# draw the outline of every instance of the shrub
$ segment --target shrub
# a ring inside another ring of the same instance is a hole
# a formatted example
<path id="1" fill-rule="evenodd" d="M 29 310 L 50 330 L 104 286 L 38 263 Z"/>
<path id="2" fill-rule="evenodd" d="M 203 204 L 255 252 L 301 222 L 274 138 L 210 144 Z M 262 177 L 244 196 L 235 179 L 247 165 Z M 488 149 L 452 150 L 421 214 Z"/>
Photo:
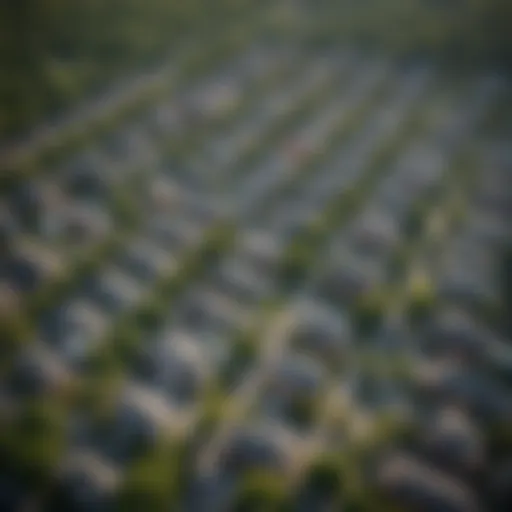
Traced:
<path id="1" fill-rule="evenodd" d="M 333 497 L 341 493 L 342 489 L 342 468 L 340 462 L 336 457 L 330 456 L 324 456 L 313 462 L 307 473 L 305 483 L 306 488 L 318 493 L 323 496 Z"/>
<path id="2" fill-rule="evenodd" d="M 289 509 L 288 499 L 284 483 L 283 478 L 270 472 L 252 472 L 244 477 L 237 492 L 231 508 L 233 512 L 283 512 Z"/>
<path id="3" fill-rule="evenodd" d="M 404 235 L 408 238 L 413 238 L 418 236 L 423 230 L 425 226 L 426 218 L 427 218 L 425 205 L 419 204 L 412 208 L 405 220 L 403 226 L 403 231 Z"/>
<path id="4" fill-rule="evenodd" d="M 407 308 L 407 314 L 410 320 L 415 323 L 427 319 L 435 304 L 435 291 L 428 277 L 424 275 L 418 275 L 413 278 L 410 287 L 410 291 L 409 300 Z"/>
<path id="5" fill-rule="evenodd" d="M 179 480 L 178 470 L 180 466 L 180 462 L 173 448 L 164 444 L 147 453 L 138 459 L 134 463 L 128 470 L 124 481 L 120 490 L 117 502 L 117 511 L 124 512 L 147 510 L 154 512 L 168 512 L 179 501 L 179 488 L 177 484 Z"/>
<path id="6" fill-rule="evenodd" d="M 7 455 L 8 464 L 14 471 L 18 475 L 33 488 L 44 488 L 52 479 L 54 470 L 60 460 L 65 445 L 65 418 L 64 411 L 57 403 L 37 401 L 25 405 L 21 413 L 12 426 L 12 430 L 7 434 L 9 441 Z"/>
<path id="7" fill-rule="evenodd" d="M 315 399 L 303 397 L 298 397 L 289 404 L 286 412 L 289 419 L 299 428 L 306 428 L 311 425 L 315 418 L 318 410 L 318 404 Z"/>
<path id="8" fill-rule="evenodd" d="M 374 334 L 381 324 L 385 308 L 386 298 L 383 291 L 379 290 L 374 290 L 364 294 L 357 299 L 352 309 L 352 316 L 355 328 L 359 334 L 364 336 Z"/>
<path id="9" fill-rule="evenodd" d="M 222 378 L 225 384 L 230 385 L 241 373 L 251 365 L 257 355 L 258 350 L 254 337 L 254 333 L 247 333 L 241 332 L 234 338 L 229 359 L 222 373 Z"/>

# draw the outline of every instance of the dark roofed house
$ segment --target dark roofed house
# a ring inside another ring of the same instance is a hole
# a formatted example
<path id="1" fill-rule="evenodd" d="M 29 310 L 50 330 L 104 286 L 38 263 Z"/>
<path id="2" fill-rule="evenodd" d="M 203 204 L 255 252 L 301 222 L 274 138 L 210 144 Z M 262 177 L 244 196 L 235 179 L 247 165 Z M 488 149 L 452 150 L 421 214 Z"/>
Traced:
<path id="1" fill-rule="evenodd" d="M 160 174 L 154 177 L 154 178 L 149 185 L 147 206 L 148 210 L 154 210 L 160 212 L 169 212 L 177 206 L 181 205 L 182 199 L 181 189 L 172 181 L 165 176 Z"/>
<path id="2" fill-rule="evenodd" d="M 358 298 L 374 289 L 380 282 L 382 277 L 380 268 L 377 266 L 364 264 L 363 262 L 354 260 L 344 262 L 340 265 L 328 269 L 320 279 L 318 285 L 318 292 L 321 298 L 326 300 L 336 306 L 348 306 L 353 304 Z"/>
<path id="3" fill-rule="evenodd" d="M 271 284 L 264 276 L 260 276 L 248 265 L 237 259 L 233 258 L 221 267 L 219 271 L 218 282 L 222 291 L 233 297 L 238 301 L 245 303 L 256 301 L 264 296 L 265 292 L 268 291 Z"/>
<path id="4" fill-rule="evenodd" d="M 9 282 L 10 287 L 18 291 L 25 292 L 34 291 L 39 285 L 41 277 L 36 266 L 32 264 L 24 258 L 11 255 L 4 264 L 5 264 L 2 278 Z"/>
<path id="5" fill-rule="evenodd" d="M 510 458 L 497 465 L 491 470 L 491 473 L 487 487 L 487 492 L 490 498 L 490 503 L 493 508 L 491 509 L 499 512 L 503 512 L 512 510 L 512 459 Z"/>
<path id="6" fill-rule="evenodd" d="M 462 410 L 452 406 L 442 408 L 431 421 L 426 424 L 423 442 L 426 456 L 437 466 L 451 473 L 455 473 L 462 477 L 474 475 L 476 471 L 483 468 L 485 452 L 484 440 L 477 426 Z"/>
<path id="7" fill-rule="evenodd" d="M 96 279 L 91 288 L 90 300 L 100 309 L 108 313 L 117 314 L 133 306 L 141 297 L 143 290 L 140 284 L 131 277 L 123 272 L 118 268 L 107 268 Z"/>
<path id="8" fill-rule="evenodd" d="M 494 214 L 477 210 L 468 222 L 469 226 L 467 236 L 476 247 L 483 247 L 489 251 L 489 249 L 494 250 L 498 249 L 505 245 L 510 231 L 506 218 L 501 218 Z"/>
<path id="9" fill-rule="evenodd" d="M 116 157 L 122 164 L 127 163 L 132 165 L 135 163 L 145 164 L 152 163 L 155 153 L 152 142 L 147 131 L 143 126 L 132 123 L 129 127 L 123 128 L 122 132 L 118 134 L 116 144 Z"/>
<path id="10" fill-rule="evenodd" d="M 356 250 L 356 251 L 364 255 L 377 256 L 381 256 L 390 252 L 395 247 L 399 240 L 399 233 L 397 225 L 390 216 L 386 216 L 385 212 L 372 212 L 363 216 L 354 224 L 350 238 Z"/>
<path id="11" fill-rule="evenodd" d="M 72 379 L 72 374 L 58 355 L 42 345 L 33 344 L 22 352 L 14 361 L 10 381 L 11 387 L 15 393 L 20 393 L 24 395 L 35 395 L 58 392 L 71 383 Z"/>
<path id="12" fill-rule="evenodd" d="M 486 346 L 487 338 L 485 333 L 467 314 L 457 309 L 449 309 L 441 312 L 435 317 L 427 329 L 423 342 L 424 349 L 431 354 L 444 355 L 453 355 L 474 361 L 480 360 L 486 355 Z"/>
<path id="13" fill-rule="evenodd" d="M 512 422 L 512 394 L 509 389 L 496 382 L 492 377 L 488 377 L 476 375 L 472 375 L 468 372 L 459 382 L 454 383 L 456 388 L 455 392 L 460 394 L 461 401 L 467 404 L 468 408 L 484 420 Z"/>
<path id="14" fill-rule="evenodd" d="M 290 355 L 280 365 L 269 379 L 266 391 L 262 398 L 262 408 L 272 421 L 277 420 L 279 424 L 289 428 L 302 430 L 311 426 L 314 420 L 326 377 L 324 368 L 314 360 L 304 355 Z"/>
<path id="15" fill-rule="evenodd" d="M 191 290 L 192 291 L 185 301 L 184 306 L 178 316 L 182 321 L 184 326 L 193 330 L 204 331 L 212 333 L 226 333 L 237 327 L 239 327 L 247 320 L 247 316 L 239 304 L 230 298 L 212 288 Z"/>
<path id="16" fill-rule="evenodd" d="M 0 283 L 0 320 L 3 321 L 9 319 L 9 317 L 14 317 L 20 314 L 21 310 L 21 303 L 22 303 L 20 295 L 6 283 Z"/>
<path id="17" fill-rule="evenodd" d="M 443 273 L 438 284 L 439 294 L 443 299 L 470 307 L 485 304 L 495 299 L 495 292 L 492 281 L 489 274 L 490 266 L 482 264 L 476 264 L 469 260 L 463 255 L 455 255 L 452 260 Z"/>
<path id="18" fill-rule="evenodd" d="M 176 253 L 180 253 L 198 241 L 201 236 L 201 230 L 192 222 L 184 216 L 174 217 L 171 220 L 167 214 L 164 215 L 152 215 L 147 226 L 147 231 L 150 238 L 160 245 L 166 250 Z"/>
<path id="19" fill-rule="evenodd" d="M 175 260 L 166 250 L 158 246 L 150 240 L 142 239 L 138 239 L 131 243 L 123 253 L 120 264 L 126 271 L 141 281 L 152 281 L 169 272 L 174 268 Z"/>
<path id="20" fill-rule="evenodd" d="M 108 183 L 106 178 L 105 165 L 101 160 L 99 154 L 90 151 L 81 155 L 68 164 L 62 173 L 62 183 L 63 189 L 73 197 L 95 200 L 105 200 L 108 196 Z"/>
<path id="21" fill-rule="evenodd" d="M 282 248 L 278 240 L 269 233 L 260 231 L 253 231 L 243 238 L 242 245 L 242 249 L 244 261 L 247 260 L 250 266 L 254 268 L 257 273 L 267 274 L 275 269 Z"/>
<path id="22" fill-rule="evenodd" d="M 228 474 L 239 475 L 245 471 L 271 469 L 278 470 L 283 468 L 286 462 L 284 453 L 282 453 L 279 447 L 267 433 L 258 432 L 246 429 L 236 433 L 220 456 L 220 463 L 222 470 Z"/>
<path id="23" fill-rule="evenodd" d="M 271 397 L 292 398 L 298 397 L 305 398 L 311 398 L 317 396 L 321 390 L 321 385 L 325 375 L 323 369 L 313 360 L 305 356 L 289 355 L 283 363 L 277 368 L 275 373 L 270 380 Z"/>
<path id="24" fill-rule="evenodd" d="M 179 112 L 174 103 L 170 102 L 171 103 L 166 103 L 155 106 L 150 115 L 150 119 L 149 121 L 151 125 L 150 130 L 158 136 L 163 136 L 172 133 L 180 128 Z"/>
<path id="25" fill-rule="evenodd" d="M 57 276 L 63 269 L 62 260 L 61 256 L 48 247 L 34 243 L 27 239 L 18 239 L 12 251 L 8 256 L 3 269 L 5 273 L 3 277 L 10 285 L 13 289 L 23 292 L 32 292 L 36 290 L 46 282 Z"/>
<path id="26" fill-rule="evenodd" d="M 128 382 L 123 390 L 107 435 L 100 442 L 104 452 L 115 461 L 122 464 L 141 454 L 147 448 L 154 445 L 172 428 L 175 413 L 163 394 L 157 390 L 150 387 Z"/>
<path id="27" fill-rule="evenodd" d="M 27 503 L 27 489 L 23 486 L 21 482 L 12 475 L 2 475 L 0 477 L 0 510 L 3 510 L 7 512 L 23 510 L 23 508 Z"/>
<path id="28" fill-rule="evenodd" d="M 456 362 L 444 359 L 439 361 L 428 369 L 424 367 L 417 375 L 420 386 L 434 398 L 438 404 L 456 404 L 469 412 L 479 417 L 482 422 L 509 421 L 512 417 L 512 400 L 511 393 L 491 376 L 475 371 L 464 364 L 456 364 Z"/>
<path id="29" fill-rule="evenodd" d="M 106 512 L 111 509 L 116 491 L 120 482 L 120 474 L 117 470 L 93 452 L 85 451 L 71 453 L 66 457 L 58 471 L 57 494 L 54 499 L 55 510 L 71 510 L 79 512 Z"/>
<path id="30" fill-rule="evenodd" d="M 341 313 L 336 313 L 328 308 L 311 301 L 307 301 L 301 306 L 298 324 L 293 331 L 291 342 L 292 346 L 298 350 L 316 356 L 327 364 L 338 364 L 345 354 L 351 340 L 350 326 Z"/>
<path id="31" fill-rule="evenodd" d="M 44 197 L 42 184 L 36 181 L 26 181 L 21 184 L 9 195 L 8 202 L 8 206 L 13 215 L 15 220 L 24 228 L 30 231 L 37 231 L 40 224 L 40 215 L 43 209 Z"/>
<path id="32" fill-rule="evenodd" d="M 2 254 L 6 253 L 15 236 L 20 230 L 19 222 L 15 218 L 14 214 L 9 210 L 8 206 L 4 204 L 0 204 L 0 250 Z"/>
<path id="33" fill-rule="evenodd" d="M 377 486 L 387 499 L 399 506 L 419 512 L 477 512 L 480 508 L 476 498 L 470 490 L 457 480 L 406 454 L 400 453 L 393 453 L 385 457 L 378 466 L 376 477 Z"/>
<path id="34" fill-rule="evenodd" d="M 51 212 L 46 216 L 45 225 L 45 229 L 47 236 L 69 244 L 85 244 L 99 241 L 105 237 L 109 232 L 112 226 L 112 221 L 107 212 L 96 205 L 77 202 L 64 204 L 61 208 Z"/>
<path id="35" fill-rule="evenodd" d="M 54 317 L 46 329 L 46 334 L 50 343 L 57 345 L 65 358 L 72 363 L 79 362 L 100 342 L 108 327 L 108 319 L 102 310 L 86 300 L 77 299 L 69 302 L 62 306 L 54 315 Z"/>
<path id="36" fill-rule="evenodd" d="M 173 401 L 179 404 L 187 404 L 195 400 L 205 385 L 209 372 L 209 364 L 201 347 L 192 337 L 179 333 L 175 333 L 169 337 L 165 337 L 158 345 L 152 355 L 154 372 L 152 378 L 156 386 L 160 387 L 163 391 L 169 394 Z"/>

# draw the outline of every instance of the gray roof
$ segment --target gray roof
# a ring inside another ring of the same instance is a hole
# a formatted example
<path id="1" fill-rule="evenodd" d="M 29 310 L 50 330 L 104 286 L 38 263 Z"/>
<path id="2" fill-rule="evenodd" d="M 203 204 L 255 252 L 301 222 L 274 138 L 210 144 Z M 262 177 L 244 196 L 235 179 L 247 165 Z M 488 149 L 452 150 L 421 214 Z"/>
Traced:
<path id="1" fill-rule="evenodd" d="M 265 431 L 261 432 L 254 428 L 244 428 L 234 434 L 223 451 L 220 456 L 220 462 L 221 468 L 229 472 L 233 471 L 236 473 L 247 470 L 256 469 L 279 469 L 283 467 L 286 462 L 285 455 L 271 436 Z"/>
<path id="2" fill-rule="evenodd" d="M 291 344 L 298 350 L 317 355 L 327 362 L 333 358 L 337 359 L 343 355 L 351 340 L 351 330 L 348 320 L 340 313 L 319 302 L 311 300 L 301 302 L 298 312 L 297 323 L 292 333 L 292 337 Z"/>
<path id="3" fill-rule="evenodd" d="M 400 503 L 418 510 L 432 512 L 472 512 L 480 509 L 473 493 L 460 482 L 422 462 L 404 453 L 394 453 L 384 458 L 380 464 L 377 473 L 377 481 L 379 486 Z"/>
<path id="4" fill-rule="evenodd" d="M 72 374 L 58 355 L 43 345 L 37 344 L 32 344 L 19 355 L 14 362 L 12 379 L 16 389 L 30 393 L 41 393 L 54 391 L 71 382 Z"/>
<path id="5" fill-rule="evenodd" d="M 86 510 L 104 510 L 103 508 L 114 495 L 120 484 L 121 476 L 118 470 L 94 452 L 86 450 L 78 450 L 72 452 L 66 456 L 58 470 L 60 484 L 64 487 L 74 503 L 82 507 Z"/>
<path id="6" fill-rule="evenodd" d="M 320 391 L 322 382 L 325 376 L 323 368 L 313 360 L 306 356 L 289 354 L 283 362 L 279 365 L 271 379 L 271 390 L 276 393 L 296 397 L 308 397 L 317 395 Z"/>
<path id="7" fill-rule="evenodd" d="M 460 409 L 453 407 L 443 407 L 426 426 L 424 441 L 428 454 L 432 456 L 434 460 L 444 465 L 448 468 L 465 472 L 469 472 L 481 467 L 484 461 L 484 439 L 476 424 Z"/>

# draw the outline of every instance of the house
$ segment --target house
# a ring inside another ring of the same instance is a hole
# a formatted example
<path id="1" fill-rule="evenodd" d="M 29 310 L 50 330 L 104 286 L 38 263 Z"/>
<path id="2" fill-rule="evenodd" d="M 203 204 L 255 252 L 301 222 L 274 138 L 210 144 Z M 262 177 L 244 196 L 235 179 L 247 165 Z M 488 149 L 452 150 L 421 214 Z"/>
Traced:
<path id="1" fill-rule="evenodd" d="M 61 189 L 67 194 L 72 197 L 86 199 L 94 201 L 103 201 L 109 199 L 109 185 L 106 170 L 106 166 L 99 152 L 90 150 L 81 154 L 70 161 L 59 174 L 59 180 L 61 183 Z"/>
<path id="2" fill-rule="evenodd" d="M 464 407 L 471 413 L 479 417 L 482 422 L 510 422 L 512 419 L 512 395 L 507 388 L 490 376 L 474 372 L 469 368 L 454 375 L 444 383 L 443 394 L 447 400 L 455 400 Z"/>
<path id="3" fill-rule="evenodd" d="M 501 511 L 506 511 L 512 509 L 512 461 L 509 459 L 502 462 L 491 469 L 486 491 L 490 499 L 492 510 Z"/>
<path id="4" fill-rule="evenodd" d="M 505 217 L 511 213 L 510 198 L 511 194 L 505 178 L 497 177 L 486 173 L 486 180 L 479 184 L 479 186 L 475 194 L 474 200 L 477 207 L 490 213 L 497 214 Z"/>
<path id="5" fill-rule="evenodd" d="M 285 358 L 270 377 L 267 384 L 270 391 L 270 398 L 292 399 L 297 398 L 303 398 L 307 399 L 317 397 L 321 391 L 321 387 L 325 377 L 324 369 L 316 362 L 305 355 L 289 354 Z"/>
<path id="6" fill-rule="evenodd" d="M 193 101 L 195 108 L 199 110 L 207 119 L 213 119 L 225 114 L 234 109 L 241 99 L 241 91 L 237 83 L 233 80 L 219 80 L 217 83 L 209 84 L 197 93 Z"/>
<path id="7" fill-rule="evenodd" d="M 165 135 L 171 134 L 179 130 L 181 127 L 179 112 L 174 102 L 170 101 L 171 102 L 166 102 L 156 106 L 151 115 L 151 122 L 158 134 Z"/>
<path id="8" fill-rule="evenodd" d="M 348 306 L 354 303 L 358 298 L 379 286 L 383 278 L 382 269 L 377 265 L 372 262 L 365 262 L 350 254 L 341 264 L 330 265 L 319 278 L 316 286 L 317 292 L 320 298 L 337 307 L 344 306 Z"/>
<path id="9" fill-rule="evenodd" d="M 136 162 L 142 165 L 156 164 L 156 154 L 153 142 L 143 126 L 137 124 L 133 124 L 122 133 L 123 140 L 122 144 L 124 152 L 124 157 L 121 158 L 122 162 L 133 166 Z"/>
<path id="10" fill-rule="evenodd" d="M 201 236 L 201 229 L 195 224 L 180 213 L 170 218 L 168 214 L 164 212 L 161 214 L 151 214 L 145 230 L 148 234 L 148 238 L 153 239 L 155 243 L 163 247 L 165 250 L 180 253 L 192 246 L 200 240 Z"/>
<path id="11" fill-rule="evenodd" d="M 413 198 L 433 187 L 437 183 L 441 176 L 445 166 L 445 158 L 442 152 L 438 151 L 434 146 L 428 143 L 419 143 L 413 147 L 409 155 L 410 159 L 407 163 L 408 172 L 403 173 L 402 183 L 402 187 L 403 192 L 408 192 Z"/>
<path id="12" fill-rule="evenodd" d="M 277 239 L 269 233 L 264 231 L 251 231 L 244 235 L 239 247 L 243 258 L 254 268 L 258 274 L 268 274 L 275 270 L 282 249 L 281 245 Z"/>
<path id="13" fill-rule="evenodd" d="M 171 254 L 151 240 L 141 237 L 129 243 L 126 249 L 120 257 L 119 266 L 130 275 L 139 280 L 145 282 L 152 282 L 161 276 L 168 275 L 175 269 L 176 261 Z"/>
<path id="14" fill-rule="evenodd" d="M 112 226 L 112 220 L 108 212 L 97 205 L 76 202 L 64 204 L 60 209 L 48 213 L 44 219 L 44 232 L 48 237 L 57 241 L 72 244 L 81 244 L 96 243 L 104 238 L 111 232 Z"/>
<path id="15" fill-rule="evenodd" d="M 371 211 L 360 216 L 351 228 L 348 243 L 352 245 L 357 253 L 361 253 L 364 255 L 382 256 L 390 253 L 399 241 L 399 229 L 392 217 L 381 211 Z"/>
<path id="16" fill-rule="evenodd" d="M 21 311 L 21 296 L 6 283 L 0 283 L 0 319 L 2 322 L 18 315 Z"/>
<path id="17" fill-rule="evenodd" d="M 180 413 L 171 406 L 164 393 L 155 388 L 129 379 L 123 385 L 108 422 L 103 423 L 101 430 L 94 429 L 89 432 L 89 442 L 106 457 L 118 465 L 123 466 L 146 451 L 145 450 L 154 446 L 165 436 L 171 433 L 174 427 L 178 425 L 181 418 Z"/>
<path id="18" fill-rule="evenodd" d="M 471 248 L 466 251 L 453 250 L 444 263 L 438 278 L 438 294 L 444 299 L 464 305 L 468 306 L 479 305 L 489 303 L 495 300 L 497 290 L 494 273 L 494 268 L 492 264 L 476 257 L 478 255 L 472 253 Z"/>
<path id="19" fill-rule="evenodd" d="M 86 450 L 74 450 L 66 456 L 58 470 L 57 481 L 57 494 L 54 498 L 55 509 L 74 510 L 78 512 L 106 512 L 112 508 L 116 492 L 119 487 L 121 476 L 118 470 L 94 452 Z"/>
<path id="20" fill-rule="evenodd" d="M 28 238 L 17 237 L 10 252 L 7 256 L 4 269 L 6 281 L 12 289 L 22 292 L 33 292 L 40 288 L 45 284 L 56 278 L 64 270 L 63 266 L 62 255 L 58 254 L 48 246 L 38 243 Z"/>
<path id="21" fill-rule="evenodd" d="M 23 350 L 15 359 L 12 366 L 9 379 L 9 385 L 15 395 L 42 395 L 56 393 L 65 389 L 73 381 L 73 374 L 59 355 L 44 345 L 38 344 L 32 344 Z"/>
<path id="22" fill-rule="evenodd" d="M 245 471 L 260 470 L 282 470 L 286 465 L 286 455 L 268 431 L 255 428 L 244 427 L 235 431 L 220 455 L 219 462 L 220 470 L 228 475 L 241 476 Z"/>
<path id="23" fill-rule="evenodd" d="M 351 340 L 351 332 L 349 323 L 342 313 L 338 313 L 328 307 L 313 301 L 304 301 L 300 305 L 297 316 L 297 324 L 291 336 L 291 346 L 298 351 L 304 352 L 316 357 L 328 365 L 339 362 L 343 359 Z"/>
<path id="24" fill-rule="evenodd" d="M 207 197 L 203 192 L 189 192 L 188 194 L 183 191 L 182 195 L 184 198 L 180 212 L 185 216 L 188 221 L 202 229 L 208 228 L 221 219 L 226 214 L 226 206 L 219 201 L 214 201 L 211 197 Z"/>
<path id="25" fill-rule="evenodd" d="M 131 307 L 133 307 L 142 296 L 143 290 L 142 286 L 134 279 L 117 267 L 111 267 L 102 271 L 101 275 L 95 278 L 90 290 L 89 299 L 99 308 L 109 314 L 115 315 L 125 311 Z"/>
<path id="26" fill-rule="evenodd" d="M 376 486 L 386 497 L 397 505 L 404 507 L 408 510 L 414 510 L 420 512 L 476 512 L 480 509 L 477 499 L 469 488 L 465 487 L 462 483 L 427 464 L 406 453 L 393 452 L 383 457 L 378 466 L 376 473 Z"/>
<path id="27" fill-rule="evenodd" d="M 454 308 L 446 308 L 437 313 L 429 324 L 423 337 L 422 344 L 424 350 L 433 355 L 453 356 L 471 361 L 477 362 L 483 359 L 487 352 L 487 337 L 480 326 L 475 323 L 468 315 L 461 310 Z"/>
<path id="28" fill-rule="evenodd" d="M 10 246 L 15 238 L 15 237 L 20 231 L 20 227 L 13 213 L 9 208 L 7 204 L 0 204 L 0 251 L 4 254 L 8 251 Z"/>
<path id="29" fill-rule="evenodd" d="M 485 247 L 488 251 L 498 249 L 505 245 L 508 236 L 510 232 L 506 216 L 501 216 L 482 210 L 475 209 L 467 220 L 468 228 L 467 236 L 473 243 L 477 247 Z"/>
<path id="30" fill-rule="evenodd" d="M 178 405 L 189 404 L 197 399 L 201 391 L 205 389 L 210 373 L 210 362 L 206 356 L 202 346 L 192 337 L 183 332 L 173 332 L 164 336 L 156 345 L 151 355 L 153 371 L 151 377 L 151 381 Z"/>
<path id="31" fill-rule="evenodd" d="M 241 327 L 248 319 L 247 312 L 243 310 L 239 304 L 229 297 L 212 288 L 197 288 L 191 291 L 185 300 L 183 305 L 178 314 L 178 317 L 185 327 L 194 330 L 226 334 L 237 327 Z"/>
<path id="32" fill-rule="evenodd" d="M 38 231 L 41 212 L 42 212 L 44 207 L 43 190 L 43 184 L 39 181 L 35 180 L 25 181 L 17 186 L 14 190 L 9 193 L 8 202 L 8 209 L 12 214 L 17 224 L 24 229 L 28 231 Z"/>
<path id="33" fill-rule="evenodd" d="M 96 304 L 82 298 L 76 298 L 67 303 L 57 312 L 57 316 L 54 327 L 47 341 L 51 344 L 55 342 L 58 348 L 62 352 L 64 359 L 73 363 L 80 362 L 97 344 L 101 342 L 107 331 L 109 324 L 108 315 Z"/>
<path id="34" fill-rule="evenodd" d="M 0 510 L 13 511 L 22 510 L 27 503 L 27 490 L 18 479 L 13 476 L 15 475 L 3 474 L 0 477 Z"/>
<path id="35" fill-rule="evenodd" d="M 452 406 L 444 406 L 426 423 L 422 443 L 425 454 L 437 467 L 451 473 L 457 474 L 462 477 L 472 475 L 483 467 L 485 460 L 485 446 L 482 434 L 476 424 L 459 408 Z"/>
<path id="36" fill-rule="evenodd" d="M 402 221 L 404 216 L 408 209 L 407 206 L 407 201 L 404 195 L 401 184 L 402 178 L 402 172 L 395 171 L 385 177 L 378 189 L 376 194 L 375 205 L 377 209 L 384 211 L 396 222 Z"/>
<path id="37" fill-rule="evenodd" d="M 265 385 L 265 391 L 261 399 L 261 404 L 263 411 L 271 419 L 295 431 L 310 427 L 316 416 L 317 408 L 322 391 L 326 376 L 324 368 L 317 362 L 304 355 L 290 354 L 279 365 L 269 377 Z"/>
<path id="38" fill-rule="evenodd" d="M 154 178 L 150 180 L 148 187 L 147 207 L 151 210 L 154 210 L 160 212 L 169 212 L 176 207 L 180 205 L 182 201 L 181 190 L 172 180 L 161 174 L 157 174 Z"/>
<path id="39" fill-rule="evenodd" d="M 117 441 L 127 447 L 133 443 L 139 445 L 153 444 L 172 427 L 176 419 L 176 412 L 171 406 L 163 393 L 150 387 L 130 382 L 128 382 L 122 393 L 116 417 L 116 429 L 115 437 Z"/>
<path id="40" fill-rule="evenodd" d="M 245 262 L 240 258 L 234 256 L 222 262 L 216 277 L 216 282 L 221 292 L 233 298 L 237 301 L 245 304 L 252 303 L 261 299 L 270 291 L 272 284 L 270 280 L 264 276 L 259 275 Z"/>

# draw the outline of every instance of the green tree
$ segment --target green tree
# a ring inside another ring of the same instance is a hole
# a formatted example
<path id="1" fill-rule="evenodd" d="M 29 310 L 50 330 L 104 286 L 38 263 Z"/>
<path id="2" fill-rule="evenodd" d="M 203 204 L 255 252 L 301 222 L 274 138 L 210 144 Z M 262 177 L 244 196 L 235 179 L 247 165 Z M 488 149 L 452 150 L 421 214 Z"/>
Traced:
<path id="1" fill-rule="evenodd" d="M 313 462 L 307 472 L 304 484 L 306 488 L 311 490 L 325 497 L 334 498 L 341 496 L 342 491 L 343 477 L 342 473 L 343 469 L 339 460 L 336 456 L 330 455 L 324 455 Z"/>
<path id="2" fill-rule="evenodd" d="M 271 472 L 259 472 L 251 472 L 243 477 L 242 481 L 236 493 L 231 509 L 234 512 L 284 512 L 290 510 L 289 498 L 287 494 L 285 484 L 282 477 Z"/>
<path id="3" fill-rule="evenodd" d="M 44 490 L 51 482 L 54 475 L 54 471 L 62 456 L 66 441 L 65 432 L 65 425 L 66 417 L 62 408 L 58 403 L 46 401 L 35 401 L 23 405 L 21 412 L 8 431 L 7 437 L 8 441 L 7 456 L 8 466 L 34 489 Z"/>
<path id="4" fill-rule="evenodd" d="M 352 308 L 351 314 L 356 331 L 363 336 L 374 334 L 373 333 L 380 327 L 386 306 L 386 299 L 384 290 L 373 290 L 363 294 L 363 295 L 358 298 Z"/>
<path id="5" fill-rule="evenodd" d="M 117 511 L 126 512 L 146 510 L 153 512 L 167 512 L 174 509 L 180 498 L 180 473 L 183 463 L 179 449 L 171 443 L 162 441 L 161 446 L 157 446 L 136 460 L 128 469 L 117 500 Z"/>
<path id="6" fill-rule="evenodd" d="M 434 308 L 436 295 L 432 285 L 427 276 L 419 275 L 414 277 L 411 283 L 408 302 L 406 310 L 406 314 L 411 322 L 416 323 L 427 319 Z"/>

